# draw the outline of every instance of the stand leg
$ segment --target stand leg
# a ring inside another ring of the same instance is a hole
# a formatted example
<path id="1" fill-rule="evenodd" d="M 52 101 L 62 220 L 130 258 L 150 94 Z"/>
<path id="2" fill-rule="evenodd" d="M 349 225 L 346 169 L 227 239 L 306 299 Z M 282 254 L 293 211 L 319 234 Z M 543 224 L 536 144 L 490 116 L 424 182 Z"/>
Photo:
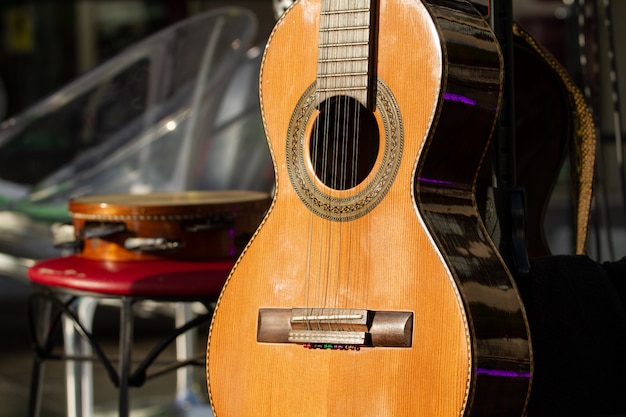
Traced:
<path id="1" fill-rule="evenodd" d="M 120 316 L 120 351 L 119 374 L 119 417 L 128 417 L 129 413 L 129 387 L 131 356 L 133 340 L 133 315 L 132 311 L 133 305 L 133 301 L 131 298 L 123 297 Z"/>
<path id="2" fill-rule="evenodd" d="M 48 341 L 51 311 L 51 304 L 48 302 L 43 302 L 39 299 L 31 298 L 29 314 L 31 330 L 32 331 L 34 355 L 31 377 L 29 400 L 28 413 L 28 417 L 35 417 L 40 414 L 41 402 L 41 389 L 43 384 L 44 368 L 44 359 L 41 355 L 41 349 L 45 349 Z"/>
<path id="3" fill-rule="evenodd" d="M 197 406 L 200 402 L 199 398 L 194 389 L 195 378 L 195 371 L 194 366 L 183 366 L 177 370 L 177 387 L 176 404 L 177 408 L 185 412 L 189 411 L 192 407 Z M 182 361 L 192 358 L 195 354 L 195 345 L 198 333 L 197 328 L 192 328 L 176 338 L 176 352 L 177 360 Z M 190 303 L 176 303 L 174 307 L 175 309 L 175 327 L 181 327 L 187 323 L 195 317 Z"/>
<path id="4" fill-rule="evenodd" d="M 93 391 L 93 363 L 90 361 L 83 361 L 81 367 L 81 382 L 80 380 L 82 403 L 82 417 L 92 417 L 94 400 Z M 93 331 L 93 322 L 96 309 L 98 305 L 98 300 L 90 297 L 83 300 L 78 308 L 78 314 L 83 323 L 90 323 L 87 329 L 91 334 Z M 80 351 L 83 356 L 92 356 L 92 348 L 90 343 L 81 337 L 81 342 Z"/>
<path id="5" fill-rule="evenodd" d="M 67 417 L 91 417 L 93 413 L 93 365 L 91 361 L 75 360 L 68 360 L 66 366 Z M 72 320 L 68 316 L 63 316 L 63 329 L 65 353 L 69 356 L 75 355 L 88 357 L 92 355 L 92 348 L 88 341 L 81 337 L 77 331 Z M 98 302 L 94 297 L 81 297 L 76 299 L 74 306 L 78 318 L 86 331 L 92 332 L 94 315 Z"/>

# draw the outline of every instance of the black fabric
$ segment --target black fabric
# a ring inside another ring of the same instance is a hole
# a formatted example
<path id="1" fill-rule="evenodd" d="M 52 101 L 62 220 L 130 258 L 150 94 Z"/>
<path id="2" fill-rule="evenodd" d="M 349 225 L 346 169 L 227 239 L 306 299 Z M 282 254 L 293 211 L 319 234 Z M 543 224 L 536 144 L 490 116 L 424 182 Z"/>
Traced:
<path id="1" fill-rule="evenodd" d="M 619 262 L 600 264 L 584 256 L 551 256 L 531 259 L 531 273 L 517 282 L 527 313 L 533 346 L 535 371 L 528 411 L 528 417 L 591 416 L 626 415 L 626 315 L 623 300 L 626 300 L 626 259 Z"/>

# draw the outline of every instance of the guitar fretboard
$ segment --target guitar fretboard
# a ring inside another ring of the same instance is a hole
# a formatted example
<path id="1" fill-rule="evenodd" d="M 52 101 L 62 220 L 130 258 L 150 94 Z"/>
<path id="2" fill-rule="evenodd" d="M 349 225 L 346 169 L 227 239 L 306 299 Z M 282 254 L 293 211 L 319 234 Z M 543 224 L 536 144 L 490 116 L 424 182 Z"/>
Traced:
<path id="1" fill-rule="evenodd" d="M 370 54 L 370 28 L 371 0 L 324 0 L 321 6 L 317 80 L 318 104 L 330 97 L 338 95 L 346 95 L 354 98 L 367 107 L 368 91 L 368 73 Z"/>

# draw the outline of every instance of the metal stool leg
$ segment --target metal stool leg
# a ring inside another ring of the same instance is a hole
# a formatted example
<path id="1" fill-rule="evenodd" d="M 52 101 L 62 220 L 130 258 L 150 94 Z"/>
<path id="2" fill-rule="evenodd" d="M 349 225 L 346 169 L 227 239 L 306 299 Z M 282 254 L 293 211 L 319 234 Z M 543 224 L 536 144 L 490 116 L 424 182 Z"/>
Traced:
<path id="1" fill-rule="evenodd" d="M 67 360 L 66 366 L 67 417 L 91 417 L 93 413 L 93 365 L 91 361 L 79 360 Z M 73 320 L 64 315 L 63 320 L 64 350 L 68 356 L 88 357 L 92 355 L 91 345 L 76 330 Z M 95 311 L 99 301 L 92 297 L 80 297 L 75 300 L 75 310 L 85 330 L 91 333 Z"/>
<path id="2" fill-rule="evenodd" d="M 81 365 L 80 376 L 82 415 L 84 417 L 91 417 L 93 413 L 94 396 L 93 395 L 93 362 L 89 361 L 83 361 Z M 89 323 L 88 331 L 93 332 L 93 323 L 95 312 L 99 302 L 96 298 L 91 297 L 81 302 L 78 308 L 78 314 L 83 323 Z M 80 337 L 80 353 L 84 356 L 91 356 L 93 350 L 91 345 L 87 339 Z"/>
<path id="3" fill-rule="evenodd" d="M 125 296 L 122 300 L 120 315 L 120 345 L 119 376 L 119 417 L 128 417 L 129 413 L 129 393 L 130 369 L 132 357 L 133 331 L 133 299 Z"/>
<path id="4" fill-rule="evenodd" d="M 30 394 L 28 412 L 28 417 L 35 417 L 39 416 L 41 404 L 41 389 L 43 382 L 43 372 L 44 364 L 42 359 L 36 356 L 33 361 L 33 368 L 31 373 Z"/>
<path id="5" fill-rule="evenodd" d="M 41 400 L 41 392 L 43 384 L 44 368 L 44 358 L 41 350 L 46 348 L 48 343 L 51 312 L 51 304 L 48 302 L 43 302 L 38 299 L 31 298 L 29 314 L 30 324 L 34 347 L 34 357 L 32 367 L 29 398 L 28 413 L 28 417 L 35 417 L 40 414 Z"/>
<path id="6" fill-rule="evenodd" d="M 194 389 L 195 366 L 183 366 L 177 370 L 177 386 L 176 405 L 183 413 L 188 411 L 193 407 L 198 405 L 200 401 L 196 391 Z M 176 352 L 177 360 L 182 362 L 195 356 L 195 344 L 197 339 L 198 329 L 195 327 L 188 330 L 176 338 Z M 190 303 L 175 303 L 175 327 L 181 327 L 192 320 L 196 315 L 192 312 L 192 307 Z"/>

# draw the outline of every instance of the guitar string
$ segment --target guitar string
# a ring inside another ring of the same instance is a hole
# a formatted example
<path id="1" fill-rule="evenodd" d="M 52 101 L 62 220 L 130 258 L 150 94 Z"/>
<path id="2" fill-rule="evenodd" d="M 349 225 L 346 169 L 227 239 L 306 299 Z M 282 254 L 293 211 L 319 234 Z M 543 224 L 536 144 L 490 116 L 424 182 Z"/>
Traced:
<path id="1" fill-rule="evenodd" d="M 326 98 L 333 101 L 331 109 L 333 113 L 330 120 L 326 119 L 328 146 L 327 150 L 332 151 L 323 153 L 327 163 L 326 172 L 326 184 L 328 186 L 328 203 L 327 207 L 331 208 L 333 193 L 333 189 L 336 185 L 338 164 L 338 142 L 339 128 L 337 124 L 339 107 L 336 102 L 337 98 L 334 96 Z M 320 295 L 320 306 L 323 307 L 322 312 L 323 315 L 330 314 L 328 301 L 335 251 L 334 244 L 334 223 L 332 220 L 328 222 L 324 222 L 325 228 L 326 244 L 324 245 L 327 249 L 325 256 L 323 279 L 323 291 Z M 330 30 L 325 33 L 329 44 L 337 44 L 336 33 Z M 330 89 L 336 93 L 336 79 L 332 77 L 326 79 L 330 84 Z M 333 16 L 328 19 L 326 23 L 332 28 L 334 25 Z M 334 48 L 329 49 L 332 59 L 337 52 Z M 328 322 L 320 330 L 330 330 Z M 335 74 L 337 69 L 332 69 L 329 74 Z M 332 104 L 328 101 L 328 105 Z"/>
<path id="2" fill-rule="evenodd" d="M 348 93 L 352 86 L 343 89 L 336 83 L 344 81 L 334 77 L 317 77 L 317 102 L 319 111 L 324 110 L 325 114 L 318 114 L 318 118 L 323 118 L 324 124 L 318 119 L 312 134 L 314 142 L 309 148 L 313 153 L 311 157 L 313 168 L 320 174 L 315 176 L 315 180 L 322 189 L 326 189 L 324 205 L 330 208 L 334 197 L 338 197 L 347 189 L 355 185 L 359 178 L 359 148 L 361 107 L 358 101 Z M 340 310 L 342 299 L 352 301 L 356 288 L 352 278 L 351 249 L 358 246 L 351 222 L 321 220 L 311 212 L 309 226 L 309 245 L 308 249 L 306 295 L 305 305 L 309 316 L 324 315 L 327 308 Z M 340 0 L 336 4 L 340 8 L 331 13 L 321 14 L 319 41 L 323 47 L 318 48 L 318 75 L 323 75 L 356 72 L 354 62 L 342 60 L 347 56 L 339 56 L 337 48 L 328 46 L 359 41 L 350 27 L 344 32 L 346 39 L 340 39 L 340 31 L 333 28 L 349 27 L 347 15 L 340 10 L 356 9 L 344 0 Z M 331 11 L 331 1 L 322 1 L 322 12 Z M 338 94 L 330 99 L 320 93 L 329 90 Z M 314 327 L 321 330 L 323 326 L 318 322 L 306 324 L 310 328 Z M 311 263 L 314 258 L 318 258 L 318 263 L 313 270 Z M 325 65 L 326 74 L 322 74 L 322 65 Z M 340 67 L 340 60 L 347 68 Z M 315 285 L 310 281 L 316 276 Z M 366 9 L 369 17 L 369 5 Z"/>
<path id="3" fill-rule="evenodd" d="M 342 120 L 341 131 L 337 137 L 341 138 L 342 152 L 338 153 L 343 158 L 340 165 L 340 190 L 347 190 L 357 185 L 359 170 L 359 150 L 361 106 L 356 98 L 344 91 L 341 96 L 342 105 L 337 108 L 344 113 L 336 120 Z M 347 303 L 355 299 L 355 293 L 359 287 L 353 287 L 352 270 L 352 262 L 353 248 L 358 247 L 354 242 L 358 235 L 354 233 L 354 221 L 337 222 L 337 262 L 333 269 L 335 273 L 334 307 L 349 314 L 354 310 Z M 337 26 L 346 29 L 340 33 L 345 34 L 345 38 L 336 43 L 356 44 L 365 41 L 359 38 L 355 28 L 362 27 L 364 23 L 359 21 L 349 22 L 350 17 L 361 17 L 361 15 L 354 15 L 342 14 Z M 361 83 L 355 78 L 360 71 L 355 62 L 350 60 L 343 64 L 339 64 L 337 59 L 335 66 L 342 68 L 334 73 L 348 74 L 343 81 L 349 89 L 362 87 Z M 367 10 L 366 4 L 368 0 L 358 0 L 356 4 L 341 4 L 343 10 Z M 357 51 L 351 50 L 344 51 L 344 55 L 335 57 L 336 59 L 357 56 L 358 46 Z M 352 330 L 353 326 L 347 322 L 342 325 L 338 326 L 338 330 Z"/>
<path id="4" fill-rule="evenodd" d="M 358 238 L 360 234 L 355 230 L 354 222 L 350 221 L 347 225 L 348 245 L 348 255 L 344 262 L 346 276 L 344 277 L 345 287 L 347 289 L 346 300 L 360 299 L 360 293 L 362 286 L 361 277 L 354 275 L 353 266 L 353 256 L 358 256 L 357 251 L 361 249 L 361 243 Z M 351 128 L 353 132 L 352 143 L 352 154 L 353 156 L 351 178 L 351 185 L 356 185 L 360 178 L 359 163 L 363 157 L 360 153 L 361 135 L 367 132 L 361 132 L 361 117 L 365 117 L 360 102 L 355 100 L 354 103 L 354 115 Z M 371 4 L 371 0 L 359 0 L 358 9 L 366 12 L 358 14 L 363 21 L 354 22 L 356 27 L 369 27 L 370 23 Z M 367 39 L 360 39 L 359 29 L 350 30 L 352 37 L 351 41 L 356 42 L 361 42 L 368 41 L 367 50 L 369 50 L 369 30 L 366 31 Z M 366 65 L 369 61 L 369 54 L 365 54 L 367 59 L 356 64 L 354 61 L 349 64 L 353 73 L 361 73 L 363 69 L 359 67 L 364 61 Z M 365 98 L 367 101 L 367 94 L 372 86 L 368 86 L 366 82 Z M 354 330 L 353 325 L 349 324 L 345 330 L 351 331 Z M 361 306 L 348 306 L 351 314 L 353 308 L 361 308 Z M 357 83 L 359 87 L 363 87 L 359 77 Z M 370 218 L 366 218 L 359 220 L 363 222 L 368 222 Z M 359 46 L 356 50 L 360 50 L 364 46 Z M 354 56 L 362 56 L 362 54 L 355 54 Z"/>
<path id="5" fill-rule="evenodd" d="M 360 130 L 362 113 L 361 107 L 357 102 L 354 110 L 355 114 L 353 124 L 353 128 L 355 133 L 353 139 L 354 159 L 352 170 L 352 184 L 356 184 L 359 178 L 358 177 L 359 168 L 358 164 L 360 156 L 360 142 L 361 132 Z M 348 256 L 346 260 L 346 276 L 345 280 L 347 288 L 351 290 L 358 290 L 358 286 L 359 278 L 353 276 L 352 263 L 352 256 Z M 353 254 L 353 249 L 359 249 L 360 247 L 358 240 L 358 233 L 354 233 L 352 229 L 354 227 L 352 222 L 349 223 L 350 231 L 349 229 L 350 244 L 348 253 Z M 353 330 L 352 325 L 350 325 L 347 330 Z M 347 296 L 353 296 L 350 292 Z"/>
<path id="6" fill-rule="evenodd" d="M 314 125 L 315 131 L 311 133 L 311 138 L 314 142 L 309 146 L 309 150 L 313 152 L 311 159 L 313 173 L 315 174 L 319 168 L 320 160 L 320 150 L 323 144 L 319 142 L 323 140 L 320 123 L 322 115 L 322 99 L 320 91 L 322 87 L 322 80 L 319 76 L 316 83 L 317 92 L 316 90 L 317 108 L 318 112 L 316 115 L 318 119 Z M 311 299 L 312 295 L 319 292 L 319 267 L 321 263 L 316 266 L 316 272 L 311 270 L 307 271 L 307 280 L 309 284 L 307 291 L 306 316 L 310 318 L 313 314 L 313 301 Z M 313 246 L 318 243 L 317 248 L 321 247 L 322 241 L 317 242 L 313 235 L 320 232 L 315 229 L 315 223 L 316 217 L 314 213 L 309 211 L 309 222 L 311 233 L 309 240 L 310 254 L 310 258 L 309 262 L 313 262 L 313 256 L 320 258 Z M 320 74 L 322 70 L 321 57 L 325 51 L 322 47 L 318 47 L 318 67 L 317 74 Z M 325 41 L 324 34 L 321 30 L 319 36 L 319 44 L 323 45 Z M 317 187 L 321 182 L 319 176 L 313 175 Z M 310 320 L 306 320 L 306 325 L 308 330 L 312 330 L 312 324 Z M 317 275 L 318 279 L 316 281 L 317 285 L 312 285 L 313 275 Z M 322 2 L 322 9 L 324 6 L 324 2 Z M 320 16 L 320 26 L 322 23 Z"/>
<path id="7" fill-rule="evenodd" d="M 316 227 L 316 220 L 317 216 L 311 211 L 309 211 L 309 220 L 308 263 L 306 280 L 305 311 L 305 316 L 309 317 L 313 316 L 313 308 L 320 290 L 321 257 L 320 249 L 323 245 L 323 238 L 322 234 Z M 313 169 L 313 179 L 316 187 L 320 187 L 322 182 L 316 172 L 324 173 L 323 166 L 324 162 L 320 161 L 321 155 L 321 151 L 325 145 L 322 141 L 326 135 L 321 133 L 322 101 L 321 89 L 325 86 L 322 85 L 322 79 L 318 76 L 316 83 L 316 107 L 318 111 L 316 114 L 317 119 L 314 125 L 310 140 L 313 141 L 308 147 L 311 159 L 311 165 Z M 319 43 L 318 52 L 317 75 L 322 73 L 322 62 L 328 50 L 322 47 L 327 41 L 324 32 L 320 30 L 318 41 Z M 305 323 L 308 330 L 313 330 L 313 324 L 310 320 L 306 320 Z M 314 257 L 318 259 L 317 265 L 312 265 Z M 325 1 L 321 1 L 322 12 L 325 7 Z M 320 16 L 320 28 L 322 25 L 324 16 Z M 319 234 L 319 238 L 315 238 L 315 234 Z M 312 282 L 316 275 L 315 283 Z"/>
<path id="8" fill-rule="evenodd" d="M 346 189 L 355 184 L 358 153 L 358 137 L 359 133 L 355 126 L 358 126 L 359 112 L 359 104 L 346 96 L 345 101 L 344 128 L 344 156 L 345 158 L 342 189 Z M 337 283 L 337 298 L 336 303 L 340 304 L 340 289 L 344 288 L 346 292 L 344 296 L 346 300 L 352 299 L 352 289 L 350 285 L 350 281 L 351 267 L 350 263 L 352 251 L 352 245 L 354 237 L 352 220 L 341 225 L 346 228 L 345 238 L 346 250 L 340 253 L 348 255 L 341 257 L 338 269 L 344 272 L 344 276 L 338 276 Z M 340 330 L 350 330 L 350 324 L 343 326 Z M 350 41 L 355 41 L 352 35 Z M 351 306 L 344 305 L 345 309 Z M 353 160 L 347 160 L 351 156 Z M 348 66 L 353 67 L 353 63 Z M 352 72 L 354 68 L 349 68 Z M 348 173 L 348 168 L 352 169 Z M 351 312 L 347 311 L 348 315 Z"/>
<path id="9" fill-rule="evenodd" d="M 334 102 L 332 108 L 332 122 L 327 125 L 333 126 L 332 139 L 333 137 L 332 152 L 325 155 L 331 159 L 330 177 L 327 182 L 329 186 L 328 198 L 330 204 L 334 194 L 339 195 L 341 190 L 345 188 L 344 170 L 346 162 L 345 136 L 347 132 L 345 126 L 346 99 L 338 84 L 342 82 L 341 78 L 335 76 L 340 73 L 337 61 L 341 48 L 329 48 L 330 57 L 332 61 L 330 75 L 335 75 L 328 78 L 335 95 L 332 99 Z M 332 308 L 338 308 L 337 301 L 339 287 L 341 251 L 342 246 L 341 223 L 331 220 L 328 224 L 328 250 L 325 274 L 325 292 L 322 299 L 322 304 L 329 309 L 329 314 L 332 314 Z M 326 34 L 328 41 L 334 45 L 343 43 L 338 28 L 345 26 L 345 15 L 341 13 L 336 13 L 327 18 Z M 344 1 L 334 3 L 341 10 L 346 8 Z M 325 326 L 329 330 L 333 329 L 330 322 Z M 334 302 L 331 292 L 335 291 Z"/>
<path id="10" fill-rule="evenodd" d="M 338 182 L 340 190 L 346 190 L 349 184 L 347 169 L 349 165 L 349 143 L 348 143 L 350 132 L 348 125 L 350 118 L 350 97 L 343 91 L 339 98 L 340 104 L 337 108 L 337 112 L 341 111 L 342 113 L 336 120 L 341 121 L 337 138 L 337 146 L 341 145 L 342 149 L 335 154 L 343 159 L 339 163 Z M 333 303 L 335 308 L 339 309 L 341 307 L 340 303 L 342 275 L 345 271 L 343 267 L 343 236 L 342 232 L 345 225 L 350 225 L 340 221 L 336 223 L 337 232 L 336 236 L 337 248 L 336 250 L 337 258 L 336 264 L 333 269 L 335 273 L 334 288 L 334 298 Z M 346 39 L 336 40 L 337 44 L 343 41 L 348 44 L 355 40 L 351 38 L 352 31 L 348 30 L 342 32 L 338 29 L 336 33 L 338 39 L 340 35 L 346 34 Z M 338 17 L 337 28 L 344 28 L 349 26 L 346 15 L 341 13 Z M 341 73 L 349 74 L 352 68 L 338 70 L 340 64 L 336 63 L 336 74 Z M 342 10 L 349 9 L 351 5 L 341 4 Z M 339 80 L 344 83 L 343 77 L 349 78 L 349 75 L 343 75 Z M 341 330 L 340 325 L 337 330 Z M 346 65 L 350 67 L 351 63 Z"/>
<path id="11" fill-rule="evenodd" d="M 337 122 L 342 120 L 340 112 L 345 104 L 345 98 L 340 93 L 337 83 L 340 80 L 336 77 L 330 77 L 331 87 L 335 93 L 333 107 L 332 123 L 327 124 L 333 127 L 332 137 L 333 139 L 331 155 L 326 154 L 326 156 L 331 158 L 330 178 L 326 181 L 330 184 L 328 195 L 330 208 L 333 200 L 333 194 L 338 193 L 335 189 L 341 189 L 343 181 L 342 174 L 340 170 L 344 165 L 344 161 L 339 159 L 343 156 L 340 148 L 345 129 Z M 325 275 L 326 281 L 325 292 L 322 299 L 322 303 L 328 310 L 330 315 L 332 306 L 330 293 L 333 282 L 333 276 L 338 275 L 337 270 L 341 244 L 340 224 L 332 220 L 326 223 L 328 226 L 328 250 Z M 334 14 L 328 18 L 327 22 L 329 30 L 327 30 L 327 37 L 330 43 L 335 44 L 340 44 L 339 32 L 335 29 L 342 26 L 343 14 Z M 333 67 L 329 74 L 338 75 L 338 65 L 335 60 L 331 65 Z M 332 60 L 338 57 L 339 48 L 332 48 L 330 51 Z M 331 325 L 329 321 L 326 326 L 327 330 L 331 330 Z M 339 6 L 342 10 L 345 5 L 340 2 Z"/>
<path id="12" fill-rule="evenodd" d="M 336 116 L 335 121 L 340 121 L 337 125 L 336 142 L 337 149 L 335 153 L 338 165 L 335 170 L 336 180 L 336 189 L 341 190 L 346 190 L 346 182 L 345 171 L 348 161 L 346 138 L 349 133 L 346 128 L 346 122 L 348 115 L 348 100 L 344 91 L 339 91 L 338 99 L 339 103 L 336 107 Z M 338 301 L 341 275 L 342 271 L 341 266 L 342 257 L 343 237 L 342 233 L 343 225 L 342 221 L 336 221 L 331 225 L 333 229 L 332 236 L 332 241 L 336 247 L 333 248 L 334 258 L 334 262 L 330 269 L 331 278 L 330 282 L 333 286 L 334 298 L 329 298 L 328 303 L 330 307 L 339 308 Z M 340 30 L 346 26 L 346 14 L 338 14 L 335 26 L 334 24 L 335 43 L 341 43 L 344 39 L 340 37 L 345 33 Z M 335 82 L 339 83 L 343 89 L 344 78 L 346 76 L 340 68 L 340 63 L 335 63 L 335 70 L 332 72 L 337 75 L 342 74 L 335 78 Z M 350 5 L 342 4 L 340 6 L 343 11 Z M 336 55 L 335 58 L 338 58 L 340 50 L 335 50 Z M 335 191 L 339 196 L 342 191 Z"/>
<path id="13" fill-rule="evenodd" d="M 359 179 L 359 156 L 361 106 L 355 97 L 350 97 L 347 93 L 344 97 L 343 133 L 344 143 L 342 182 L 342 190 L 356 186 Z M 347 304 L 355 298 L 355 292 L 359 288 L 353 287 L 352 270 L 353 249 L 358 247 L 355 241 L 358 237 L 354 229 L 354 222 L 348 221 L 339 225 L 342 231 L 346 229 L 344 235 L 340 236 L 340 243 L 345 243 L 345 249 L 341 244 L 341 255 L 337 268 L 338 273 L 336 283 L 337 287 L 335 291 L 336 297 L 335 304 L 338 308 L 343 307 L 348 314 L 353 313 L 353 306 L 347 305 L 340 305 L 342 296 Z M 348 22 L 348 15 L 344 15 L 344 20 L 340 26 L 346 28 L 346 44 L 356 44 L 364 41 L 358 34 L 358 27 L 362 27 L 364 22 L 358 21 Z M 349 88 L 362 87 L 357 73 L 361 72 L 354 61 L 347 61 L 347 70 L 340 71 L 353 75 L 346 78 L 350 81 Z M 348 9 L 364 10 L 370 8 L 365 4 L 368 0 L 357 0 L 356 4 L 348 5 Z M 348 331 L 353 330 L 353 326 L 349 322 L 338 329 Z M 356 53 L 360 47 L 357 46 L 348 56 L 351 58 L 361 55 Z M 358 19 L 362 18 L 360 13 L 353 16 Z M 346 293 L 341 293 L 342 288 Z"/>
<path id="14" fill-rule="evenodd" d="M 328 265 L 330 261 L 330 254 L 332 250 L 330 243 L 331 230 L 328 230 L 327 223 L 316 218 L 319 227 L 320 239 L 318 243 L 319 253 L 319 262 L 317 276 L 317 304 L 320 314 L 324 313 L 323 307 L 324 307 L 323 299 L 324 285 L 328 278 Z M 323 142 L 315 144 L 321 153 L 321 166 L 319 170 L 322 180 L 320 185 L 322 187 L 329 182 L 329 176 L 332 177 L 332 171 L 329 172 L 328 150 L 330 145 L 329 142 L 331 133 L 329 129 L 331 128 L 330 117 L 328 113 L 330 103 L 326 97 L 324 97 L 325 101 L 320 100 L 320 111 L 323 110 L 324 114 L 319 113 L 324 122 L 322 136 L 318 135 L 317 139 Z M 327 31 L 322 31 L 320 35 L 322 45 L 330 45 L 331 41 L 331 33 Z M 331 80 L 327 78 L 324 79 L 320 78 L 317 85 L 325 91 L 328 90 Z M 320 27 L 326 27 L 330 25 L 329 16 L 322 16 L 320 19 Z M 320 50 L 325 54 L 325 58 L 329 58 L 332 51 L 328 46 Z M 330 1 L 322 2 L 323 10 L 330 10 Z M 330 195 L 328 195 L 325 202 L 326 207 L 330 207 L 331 201 Z M 315 323 L 317 330 L 322 330 L 321 322 L 319 320 Z"/>

